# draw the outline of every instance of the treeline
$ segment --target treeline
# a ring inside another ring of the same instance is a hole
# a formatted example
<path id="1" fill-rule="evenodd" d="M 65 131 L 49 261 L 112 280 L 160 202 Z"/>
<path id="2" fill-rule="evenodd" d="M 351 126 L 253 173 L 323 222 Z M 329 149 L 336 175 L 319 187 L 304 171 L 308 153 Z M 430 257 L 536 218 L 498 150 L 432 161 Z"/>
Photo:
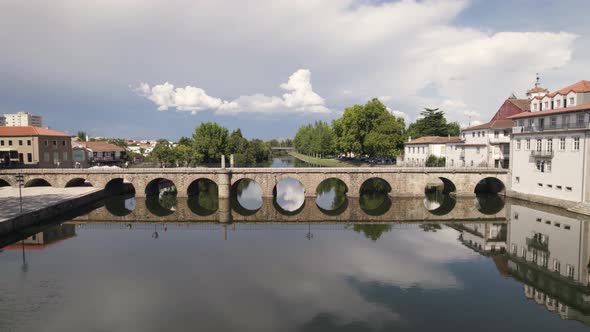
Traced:
<path id="1" fill-rule="evenodd" d="M 199 125 L 191 137 L 182 137 L 175 146 L 164 140 L 159 140 L 149 157 L 150 160 L 173 165 L 184 166 L 193 166 L 204 163 L 219 163 L 223 154 L 228 158 L 233 153 L 236 166 L 248 166 L 267 161 L 271 158 L 271 148 L 270 144 L 258 139 L 249 140 L 243 137 L 240 128 L 229 133 L 228 129 L 213 122 L 206 122 Z"/>
<path id="2" fill-rule="evenodd" d="M 332 156 L 338 153 L 346 153 L 351 152 L 358 156 L 365 155 L 390 158 L 400 154 L 403 150 L 403 145 L 409 136 L 416 138 L 424 136 L 459 136 L 460 129 L 458 122 L 447 123 L 444 112 L 437 109 L 426 109 L 421 114 L 422 118 L 409 125 L 407 129 L 403 118 L 393 115 L 384 104 L 375 98 L 364 105 L 356 105 L 346 108 L 342 116 L 331 123 L 320 122 L 300 127 L 293 141 L 293 147 L 299 152 L 310 155 Z"/>

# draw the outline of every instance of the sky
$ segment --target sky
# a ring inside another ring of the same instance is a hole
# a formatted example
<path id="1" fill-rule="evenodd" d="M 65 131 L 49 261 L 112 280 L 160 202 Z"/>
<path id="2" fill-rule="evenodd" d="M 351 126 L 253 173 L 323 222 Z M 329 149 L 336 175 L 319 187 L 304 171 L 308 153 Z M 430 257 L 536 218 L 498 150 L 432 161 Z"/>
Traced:
<path id="1" fill-rule="evenodd" d="M 295 1 L 263 0 L 236 1 L 206 0 L 105 0 L 92 2 L 69 0 L 40 1 L 0 0 L 0 114 L 24 111 L 42 115 L 46 126 L 73 134 L 82 129 L 92 136 L 175 139 L 191 135 L 200 122 L 215 121 L 232 130 L 240 127 L 246 137 L 267 139 L 292 137 L 300 126 L 316 121 L 330 121 L 340 116 L 345 108 L 378 97 L 395 115 L 404 117 L 407 124 L 417 119 L 423 107 L 440 108 L 450 121 L 456 121 L 463 125 L 487 122 L 510 93 L 522 97 L 533 84 L 537 72 L 546 88 L 554 90 L 590 77 L 590 24 L 585 16 L 590 10 L 590 0 L 547 1 L 543 0 L 412 0 L 389 1 L 365 0 L 317 0 Z"/>

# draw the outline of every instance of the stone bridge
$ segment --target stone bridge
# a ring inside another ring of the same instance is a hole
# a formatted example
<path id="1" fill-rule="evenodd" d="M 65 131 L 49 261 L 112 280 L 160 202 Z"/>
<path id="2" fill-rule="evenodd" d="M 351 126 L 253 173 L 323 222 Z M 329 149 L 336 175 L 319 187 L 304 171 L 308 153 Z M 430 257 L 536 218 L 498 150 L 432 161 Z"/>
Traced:
<path id="1" fill-rule="evenodd" d="M 137 198 L 132 212 L 118 206 L 109 206 L 108 201 L 105 206 L 94 210 L 87 214 L 73 219 L 77 222 L 220 222 L 309 222 L 314 223 L 337 222 L 355 223 L 382 222 L 505 222 L 507 217 L 504 205 L 500 205 L 491 211 L 480 208 L 476 198 L 457 198 L 432 210 L 426 209 L 423 198 L 393 198 L 388 208 L 384 209 L 377 214 L 363 209 L 358 198 L 348 198 L 345 207 L 336 211 L 325 211 L 318 207 L 314 198 L 308 197 L 301 208 L 294 212 L 287 212 L 278 207 L 273 198 L 264 199 L 261 208 L 244 214 L 231 208 L 229 199 L 220 199 L 218 209 L 205 216 L 194 211 L 187 199 L 179 199 L 173 210 L 167 210 L 151 207 L 147 199 Z"/>
<path id="2" fill-rule="evenodd" d="M 231 187 L 244 178 L 256 181 L 261 187 L 263 197 L 271 197 L 278 182 L 286 178 L 296 179 L 303 185 L 306 197 L 314 197 L 319 184 L 326 179 L 338 178 L 346 185 L 348 197 L 358 197 L 363 183 L 372 178 L 379 178 L 387 183 L 392 196 L 422 197 L 426 187 L 433 184 L 444 185 L 444 191 L 459 196 L 473 196 L 479 186 L 484 185 L 488 191 L 504 193 L 509 182 L 508 170 L 489 168 L 465 168 L 459 169 L 447 168 L 360 167 L 355 168 L 179 168 L 165 169 L 161 168 L 145 169 L 136 168 L 126 169 L 44 169 L 0 170 L 0 186 L 16 186 L 15 175 L 21 173 L 24 177 L 25 187 L 45 185 L 56 187 L 67 187 L 88 185 L 108 189 L 113 186 L 125 184 L 132 185 L 137 197 L 144 197 L 152 192 L 161 181 L 172 182 L 175 186 L 179 197 L 188 197 L 191 184 L 200 179 L 209 179 L 218 185 L 219 198 L 229 198 Z"/>

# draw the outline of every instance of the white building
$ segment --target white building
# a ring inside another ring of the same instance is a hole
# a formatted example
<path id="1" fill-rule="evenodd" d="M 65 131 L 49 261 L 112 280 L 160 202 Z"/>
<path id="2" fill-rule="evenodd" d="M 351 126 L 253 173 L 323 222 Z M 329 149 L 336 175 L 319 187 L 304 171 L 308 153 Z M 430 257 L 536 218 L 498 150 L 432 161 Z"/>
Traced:
<path id="1" fill-rule="evenodd" d="M 11 114 L 5 114 L 5 126 L 29 126 L 42 127 L 42 117 L 37 115 L 32 114 L 27 112 L 18 112 Z"/>
<path id="2" fill-rule="evenodd" d="M 572 202 L 579 202 L 588 203 L 590 199 L 590 168 L 588 160 L 590 153 L 590 81 L 581 81 L 554 92 L 535 95 L 530 101 L 530 111 L 512 116 L 514 127 L 512 131 L 511 146 L 511 168 L 512 180 L 511 187 L 514 192 L 530 195 L 542 196 Z"/>
<path id="3" fill-rule="evenodd" d="M 461 137 L 462 141 L 447 145 L 447 167 L 484 167 L 509 168 L 510 144 L 510 134 L 512 130 L 513 123 L 507 117 L 529 110 L 527 99 L 518 99 L 513 95 L 505 101 L 492 118 L 490 122 L 466 128 L 462 130 Z"/>
<path id="4" fill-rule="evenodd" d="M 0 116 L 0 126 L 6 126 L 6 118 L 4 116 Z"/>
<path id="5" fill-rule="evenodd" d="M 437 136 L 427 136 L 412 140 L 410 137 L 408 142 L 404 144 L 404 164 L 407 166 L 424 166 L 429 156 L 442 157 L 446 157 L 447 148 L 447 144 L 456 143 L 461 142 L 461 138 L 456 136 L 441 137 Z"/>

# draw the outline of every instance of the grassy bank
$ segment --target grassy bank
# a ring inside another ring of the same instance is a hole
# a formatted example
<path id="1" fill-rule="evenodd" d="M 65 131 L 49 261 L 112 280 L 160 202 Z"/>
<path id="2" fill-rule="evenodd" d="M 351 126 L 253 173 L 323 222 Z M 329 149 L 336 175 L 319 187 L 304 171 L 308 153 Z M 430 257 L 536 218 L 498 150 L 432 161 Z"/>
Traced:
<path id="1" fill-rule="evenodd" d="M 328 167 L 349 167 L 354 165 L 348 163 L 333 159 L 329 159 L 319 158 L 309 156 L 292 151 L 288 153 L 295 158 L 307 163 L 317 165 Z"/>

